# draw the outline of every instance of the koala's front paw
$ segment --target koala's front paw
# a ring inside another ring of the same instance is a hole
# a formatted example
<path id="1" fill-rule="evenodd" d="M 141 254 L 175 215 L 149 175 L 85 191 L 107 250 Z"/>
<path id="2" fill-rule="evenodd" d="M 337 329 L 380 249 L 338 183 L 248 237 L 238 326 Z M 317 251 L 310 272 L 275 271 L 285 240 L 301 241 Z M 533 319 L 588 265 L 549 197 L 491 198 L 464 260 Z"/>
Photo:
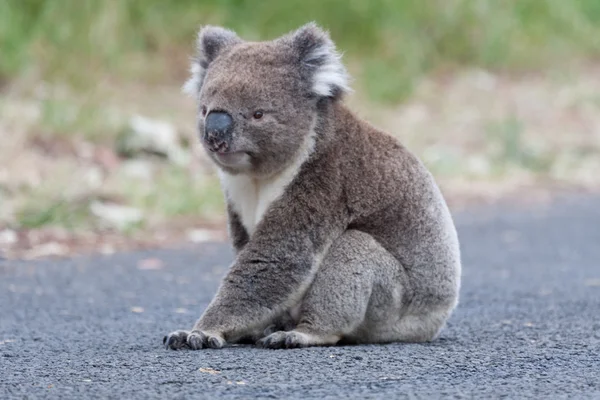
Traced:
<path id="1" fill-rule="evenodd" d="M 197 330 L 194 330 L 190 332 L 181 330 L 173 332 L 163 338 L 163 343 L 166 347 L 168 349 L 176 350 L 185 348 L 193 350 L 197 350 L 205 348 L 222 348 L 226 343 L 224 339 L 220 336 L 215 334 L 211 334 Z"/>

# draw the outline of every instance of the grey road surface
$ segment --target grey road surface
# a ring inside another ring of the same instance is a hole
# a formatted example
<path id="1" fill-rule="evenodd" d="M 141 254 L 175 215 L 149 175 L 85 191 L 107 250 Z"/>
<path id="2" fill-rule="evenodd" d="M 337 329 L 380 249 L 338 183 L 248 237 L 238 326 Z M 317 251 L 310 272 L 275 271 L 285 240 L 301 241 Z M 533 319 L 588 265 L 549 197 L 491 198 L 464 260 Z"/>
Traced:
<path id="1" fill-rule="evenodd" d="M 232 257 L 226 244 L 203 245 L 189 249 L 84 257 L 60 261 L 0 261 L 0 399 L 25 398 L 112 398 L 116 399 L 185 398 L 287 398 L 313 399 L 336 398 L 600 398 L 600 197 L 569 197 L 548 206 L 512 206 L 474 209 L 455 215 L 463 248 L 464 273 L 460 306 L 438 340 L 428 344 L 400 344 L 277 350 L 237 347 L 219 350 L 187 351 L 167 351 L 162 344 L 163 334 L 178 328 L 188 328 L 210 300 Z"/>

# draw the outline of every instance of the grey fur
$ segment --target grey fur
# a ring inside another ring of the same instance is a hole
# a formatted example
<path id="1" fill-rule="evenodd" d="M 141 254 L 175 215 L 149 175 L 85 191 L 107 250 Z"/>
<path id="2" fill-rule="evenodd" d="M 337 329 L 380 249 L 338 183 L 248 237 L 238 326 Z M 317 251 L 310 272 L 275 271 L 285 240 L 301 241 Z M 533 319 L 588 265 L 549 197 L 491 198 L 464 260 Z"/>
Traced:
<path id="1" fill-rule="evenodd" d="M 340 100 L 348 89 L 345 72 L 328 34 L 311 23 L 290 34 L 270 42 L 245 42 L 223 28 L 204 28 L 200 33 L 197 76 L 193 77 L 200 110 L 228 112 L 235 122 L 228 143 L 231 155 L 207 151 L 219 169 L 228 205 L 229 231 L 237 256 L 215 297 L 191 331 L 177 331 L 164 338 L 168 349 L 217 347 L 250 339 L 265 347 L 274 348 L 350 343 L 421 342 L 435 339 L 458 302 L 461 265 L 458 239 L 448 208 L 434 180 L 422 163 L 396 140 L 353 115 Z M 198 128 L 203 135 L 205 116 L 200 112 Z M 252 118 L 256 110 L 262 110 L 262 119 Z"/>

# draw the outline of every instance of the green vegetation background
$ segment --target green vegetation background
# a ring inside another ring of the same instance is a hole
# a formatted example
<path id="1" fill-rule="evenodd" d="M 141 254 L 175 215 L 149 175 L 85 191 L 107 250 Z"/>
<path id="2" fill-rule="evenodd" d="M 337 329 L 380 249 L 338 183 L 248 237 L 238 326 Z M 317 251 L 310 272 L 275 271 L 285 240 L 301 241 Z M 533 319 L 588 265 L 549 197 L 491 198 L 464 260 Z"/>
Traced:
<path id="1" fill-rule="evenodd" d="M 527 70 L 545 65 L 598 56 L 600 52 L 600 1 L 595 0 L 221 0 L 4 0 L 0 2 L 0 79 L 7 80 L 19 75 L 32 73 L 47 79 L 62 79 L 76 86 L 93 85 L 95 74 L 114 76 L 151 82 L 177 80 L 180 76 L 199 24 L 223 24 L 249 39 L 265 39 L 287 32 L 310 20 L 315 20 L 330 30 L 335 41 L 346 51 L 346 61 L 355 66 L 359 84 L 373 100 L 392 102 L 401 100 L 409 93 L 417 78 L 428 72 L 467 64 L 499 69 Z"/>
<path id="2" fill-rule="evenodd" d="M 387 118 L 394 118 L 398 103 L 408 100 L 421 79 L 430 76 L 451 80 L 455 73 L 475 66 L 495 76 L 535 77 L 565 65 L 577 77 L 600 56 L 600 0 L 128 0 L 0 0 L 0 137 L 0 159 L 0 226 L 17 229 L 53 226 L 87 230 L 105 227 L 90 210 L 93 203 L 113 201 L 143 211 L 144 218 L 132 227 L 139 228 L 173 224 L 194 225 L 197 218 L 206 219 L 223 216 L 222 196 L 214 177 L 206 175 L 195 165 L 178 165 L 141 158 L 149 178 L 132 178 L 129 169 L 135 160 L 113 160 L 119 149 L 118 135 L 127 130 L 130 116 L 137 113 L 170 122 L 184 138 L 193 126 L 193 101 L 188 102 L 178 90 L 186 79 L 197 30 L 203 24 L 223 25 L 238 32 L 244 40 L 271 39 L 313 20 L 329 30 L 351 72 L 358 105 L 367 109 L 388 110 Z M 497 115 L 482 109 L 478 128 L 452 134 L 444 129 L 445 145 L 435 126 L 427 125 L 427 132 L 413 132 L 413 148 L 438 178 L 460 176 L 468 180 L 473 174 L 496 185 L 496 178 L 532 176 L 531 180 L 559 176 L 570 181 L 581 175 L 587 182 L 599 159 L 600 148 L 589 130 L 593 123 L 574 125 L 564 115 L 576 116 L 578 112 L 555 108 L 542 111 L 561 125 L 551 132 L 541 121 L 528 126 L 522 115 Z M 587 119 L 600 103 L 593 86 L 588 93 L 571 92 L 576 109 Z M 541 84 L 527 102 L 549 102 L 561 87 Z M 468 106 L 446 94 L 443 105 L 453 116 Z M 103 155 L 88 161 L 78 159 L 82 144 Z M 446 114 L 436 114 L 442 127 L 452 126 Z M 73 177 L 91 177 L 82 184 Z M 521 96 L 522 90 L 504 96 Z"/>

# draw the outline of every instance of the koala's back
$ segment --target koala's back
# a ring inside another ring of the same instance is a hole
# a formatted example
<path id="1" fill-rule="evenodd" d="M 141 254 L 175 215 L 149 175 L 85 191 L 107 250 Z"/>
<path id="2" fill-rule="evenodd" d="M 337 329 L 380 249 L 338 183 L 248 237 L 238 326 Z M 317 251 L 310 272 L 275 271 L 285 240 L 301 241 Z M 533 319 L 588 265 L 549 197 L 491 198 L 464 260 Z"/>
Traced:
<path id="1" fill-rule="evenodd" d="M 344 204 L 351 216 L 348 229 L 355 229 L 368 233 L 399 260 L 410 279 L 411 305 L 416 309 L 430 309 L 433 305 L 451 309 L 457 304 L 461 270 L 459 242 L 452 218 L 441 192 L 430 173 L 420 161 L 393 137 L 360 120 L 341 104 L 335 112 L 338 140 L 328 151 L 334 152 L 327 158 L 336 164 L 344 186 Z"/>

